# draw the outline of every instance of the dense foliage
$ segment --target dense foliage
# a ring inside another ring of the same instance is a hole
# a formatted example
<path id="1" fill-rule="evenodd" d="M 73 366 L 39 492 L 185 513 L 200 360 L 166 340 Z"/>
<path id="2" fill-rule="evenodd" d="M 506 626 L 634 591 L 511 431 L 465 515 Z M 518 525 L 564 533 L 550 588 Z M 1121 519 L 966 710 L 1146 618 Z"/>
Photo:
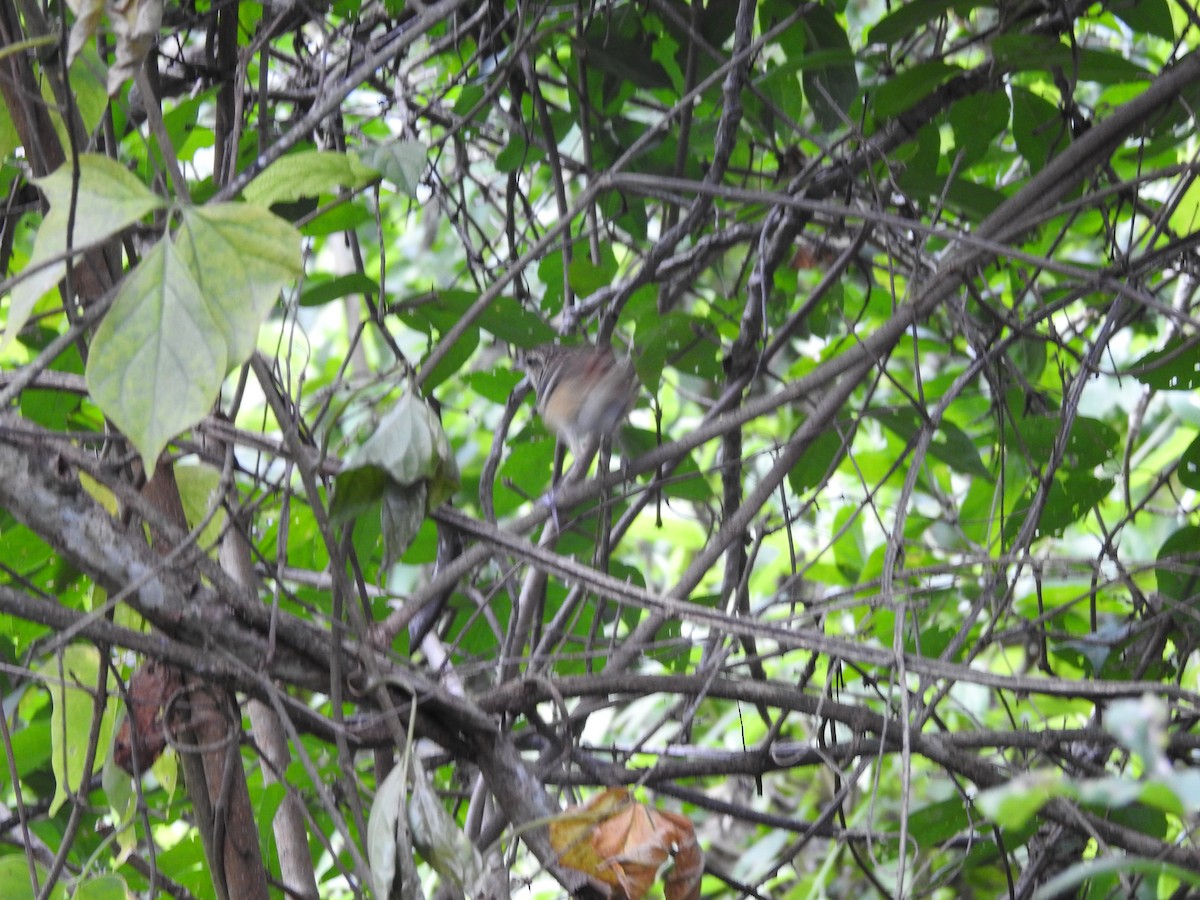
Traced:
<path id="1" fill-rule="evenodd" d="M 0 2 L 0 179 L 6 199 L 0 239 L 0 655 L 0 897 L 524 896 L 811 897 L 1183 897 L 1200 888 L 1197 666 L 1200 454 L 1196 121 L 1200 84 L 1200 11 L 1185 0 L 1018 2 L 463 2 Z M 609 345 L 636 370 L 638 399 L 626 425 L 583 479 L 537 415 L 521 355 L 552 341 Z"/>

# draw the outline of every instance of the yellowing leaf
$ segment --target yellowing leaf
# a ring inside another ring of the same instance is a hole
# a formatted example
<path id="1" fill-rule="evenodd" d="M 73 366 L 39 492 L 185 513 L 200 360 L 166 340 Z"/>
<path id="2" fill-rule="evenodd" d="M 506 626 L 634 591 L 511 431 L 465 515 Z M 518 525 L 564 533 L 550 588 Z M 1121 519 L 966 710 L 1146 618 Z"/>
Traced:
<path id="1" fill-rule="evenodd" d="M 148 474 L 153 472 L 159 453 L 174 435 L 198 422 L 209 410 L 227 370 L 227 353 L 221 331 L 202 293 L 172 245 L 161 240 L 127 278 L 94 338 L 86 374 L 89 391 L 102 410 L 124 432 L 141 454 Z"/>

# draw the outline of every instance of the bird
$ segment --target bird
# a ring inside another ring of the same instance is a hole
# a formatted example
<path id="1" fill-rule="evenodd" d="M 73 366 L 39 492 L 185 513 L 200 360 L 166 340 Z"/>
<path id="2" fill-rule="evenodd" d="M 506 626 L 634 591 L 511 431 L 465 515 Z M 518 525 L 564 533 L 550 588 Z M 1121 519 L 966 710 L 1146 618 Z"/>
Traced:
<path id="1" fill-rule="evenodd" d="M 543 345 L 526 352 L 518 361 L 526 373 L 537 394 L 537 409 L 544 425 L 565 440 L 577 462 L 590 456 L 599 441 L 614 434 L 629 414 L 636 399 L 636 378 L 631 360 L 617 360 L 611 349 L 589 345 L 573 346 Z"/>

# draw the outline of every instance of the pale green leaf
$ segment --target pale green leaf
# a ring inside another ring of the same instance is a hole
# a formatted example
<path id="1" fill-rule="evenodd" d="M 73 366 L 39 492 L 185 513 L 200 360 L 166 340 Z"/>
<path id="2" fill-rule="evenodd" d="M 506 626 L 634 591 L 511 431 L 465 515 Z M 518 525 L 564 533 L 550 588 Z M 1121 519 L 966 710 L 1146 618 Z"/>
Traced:
<path id="1" fill-rule="evenodd" d="M 80 644 L 65 648 L 60 657 L 47 660 L 37 670 L 52 698 L 51 739 L 53 745 L 51 762 L 56 781 L 55 793 L 50 805 L 50 815 L 55 814 L 73 792 L 77 792 L 91 772 L 83 772 L 94 710 L 92 692 L 97 688 L 100 660 L 96 647 Z M 98 748 L 108 747 L 112 729 L 112 714 L 105 713 L 99 735 Z M 93 771 L 103 763 L 104 752 L 95 752 L 93 760 Z"/>
<path id="2" fill-rule="evenodd" d="M 181 501 L 189 527 L 194 529 L 204 523 L 198 542 L 201 547 L 207 548 L 215 546 L 225 528 L 226 514 L 221 504 L 220 483 L 221 478 L 219 470 L 207 464 L 180 464 L 175 467 L 174 473 Z"/>
<path id="3" fill-rule="evenodd" d="M 1003 827 L 1017 829 L 1024 826 L 1046 802 L 1068 790 L 1060 778 L 1055 774 L 1034 773 L 1011 781 L 1004 785 L 984 791 L 977 797 L 977 804 L 986 816 Z"/>
<path id="4" fill-rule="evenodd" d="M 406 391 L 391 410 L 383 417 L 373 435 L 347 457 L 346 469 L 377 465 L 398 485 L 411 485 L 423 479 L 453 476 L 457 483 L 457 467 L 446 436 L 437 417 L 424 401 L 412 391 Z"/>
<path id="5" fill-rule="evenodd" d="M 311 150 L 289 154 L 275 161 L 244 189 L 243 195 L 248 202 L 265 206 L 284 201 L 290 201 L 332 193 L 341 188 L 355 190 L 373 181 L 378 175 L 375 169 L 363 163 L 353 154 Z"/>
<path id="6" fill-rule="evenodd" d="M 91 243 L 118 232 L 150 212 L 163 207 L 164 201 L 148 189 L 139 178 L 118 162 L 106 156 L 82 153 L 79 158 L 80 171 L 74 245 Z M 52 173 L 35 181 L 53 208 L 66 210 L 70 203 L 72 187 L 72 173 L 70 165 L 65 164 Z"/>
<path id="7" fill-rule="evenodd" d="M 103 156 L 82 153 L 79 159 L 80 171 L 71 244 L 73 248 L 86 247 L 110 237 L 164 205 L 162 200 L 146 188 L 139 179 L 117 162 Z M 65 164 L 53 173 L 35 181 L 52 207 L 39 228 L 29 266 L 34 267 L 65 253 L 72 189 L 72 170 Z M 54 288 L 67 272 L 65 262 L 56 262 L 20 281 L 13 289 L 6 330 L 0 342 L 0 350 L 8 345 L 25 324 L 37 301 L 48 291 Z"/>
<path id="8" fill-rule="evenodd" d="M 391 897 L 397 866 L 398 842 L 398 829 L 407 829 L 401 811 L 405 805 L 406 783 L 406 766 L 394 766 L 378 788 L 368 817 L 367 830 L 367 857 L 375 883 L 376 897 L 385 898 Z"/>
<path id="9" fill-rule="evenodd" d="M 443 879 L 460 890 L 477 885 L 484 870 L 482 857 L 439 800 L 419 762 L 414 759 L 414 769 L 409 802 L 407 806 L 408 822 L 414 847 L 433 867 Z"/>
<path id="10" fill-rule="evenodd" d="M 152 474 L 158 455 L 169 439 L 200 420 L 213 404 L 227 369 L 227 353 L 224 338 L 204 295 L 172 245 L 164 241 L 156 245 L 127 279 L 94 338 L 86 372 L 89 392 L 106 415 L 124 432 L 141 454 L 148 473 Z"/>
<path id="11" fill-rule="evenodd" d="M 391 181 L 402 191 L 411 196 L 415 196 L 422 176 L 428 163 L 428 149 L 418 141 L 410 141 L 400 140 L 377 146 L 368 147 L 359 152 L 363 162 Z"/>
<path id="12" fill-rule="evenodd" d="M 239 202 L 186 208 L 183 212 L 183 222 L 174 239 L 179 258 L 187 267 L 204 297 L 225 344 L 226 366 L 233 367 L 247 360 L 255 347 L 258 328 L 276 301 L 281 287 L 302 274 L 299 233 L 286 221 L 261 208 Z"/>

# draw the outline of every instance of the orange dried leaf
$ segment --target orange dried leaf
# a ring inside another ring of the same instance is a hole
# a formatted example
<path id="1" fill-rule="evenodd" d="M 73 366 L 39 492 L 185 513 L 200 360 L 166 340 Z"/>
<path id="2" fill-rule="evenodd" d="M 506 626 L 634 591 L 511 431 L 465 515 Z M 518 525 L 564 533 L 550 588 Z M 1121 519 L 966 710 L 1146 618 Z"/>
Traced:
<path id="1" fill-rule="evenodd" d="M 622 809 L 630 806 L 631 802 L 627 790 L 623 788 L 610 788 L 591 798 L 586 804 L 571 807 L 550 821 L 548 828 L 550 840 L 563 865 L 581 872 L 614 887 L 619 885 L 617 873 L 605 867 L 605 858 L 593 846 L 593 835 L 596 827 Z"/>

